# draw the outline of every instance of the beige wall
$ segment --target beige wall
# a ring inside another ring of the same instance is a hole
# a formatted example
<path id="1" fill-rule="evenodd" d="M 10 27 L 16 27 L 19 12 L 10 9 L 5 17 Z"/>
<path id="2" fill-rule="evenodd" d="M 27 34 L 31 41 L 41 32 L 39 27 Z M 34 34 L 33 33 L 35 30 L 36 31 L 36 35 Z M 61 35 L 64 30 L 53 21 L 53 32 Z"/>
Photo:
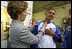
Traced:
<path id="1" fill-rule="evenodd" d="M 38 12 L 33 14 L 33 18 L 36 18 L 37 21 L 42 20 L 44 20 L 45 16 L 45 10 Z"/>
<path id="2" fill-rule="evenodd" d="M 52 21 L 56 24 L 59 25 L 60 28 L 62 24 L 62 19 L 65 17 L 69 17 L 69 9 L 71 8 L 71 4 L 67 4 L 67 5 L 64 6 L 63 4 L 63 6 L 55 7 L 54 8 L 56 12 L 55 17 Z M 45 10 L 38 12 L 33 14 L 33 18 L 36 18 L 37 21 L 42 20 L 44 20 L 45 16 Z"/>

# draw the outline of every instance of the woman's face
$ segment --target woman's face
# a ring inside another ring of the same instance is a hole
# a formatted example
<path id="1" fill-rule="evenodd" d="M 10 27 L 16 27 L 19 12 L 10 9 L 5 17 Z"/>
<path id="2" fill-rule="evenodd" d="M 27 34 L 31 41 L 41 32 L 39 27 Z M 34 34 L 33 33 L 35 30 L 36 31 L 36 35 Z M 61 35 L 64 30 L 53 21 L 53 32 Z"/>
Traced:
<path id="1" fill-rule="evenodd" d="M 21 15 L 20 13 L 20 17 L 19 17 L 21 21 L 24 21 L 27 15 L 26 9 L 24 12 L 23 11 Z"/>

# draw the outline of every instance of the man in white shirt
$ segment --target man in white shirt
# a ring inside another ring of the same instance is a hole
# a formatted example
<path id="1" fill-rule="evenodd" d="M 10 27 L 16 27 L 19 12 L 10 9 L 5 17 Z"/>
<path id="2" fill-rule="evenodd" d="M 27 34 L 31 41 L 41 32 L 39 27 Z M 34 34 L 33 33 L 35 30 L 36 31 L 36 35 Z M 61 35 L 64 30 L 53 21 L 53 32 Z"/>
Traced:
<path id="1" fill-rule="evenodd" d="M 34 30 L 34 34 L 36 34 L 37 32 L 37 31 L 41 30 L 43 25 L 46 25 L 46 28 L 42 31 L 44 31 L 44 34 L 40 40 L 38 44 L 38 48 L 56 48 L 56 44 L 55 41 L 59 41 L 59 40 L 61 36 L 60 32 L 56 24 L 55 24 L 50 21 L 54 18 L 55 12 L 53 9 L 48 9 L 46 13 L 45 14 L 46 17 L 44 21 L 42 21 L 38 22 L 37 29 L 36 27 L 37 30 Z M 36 33 L 35 32 L 36 31 Z"/>

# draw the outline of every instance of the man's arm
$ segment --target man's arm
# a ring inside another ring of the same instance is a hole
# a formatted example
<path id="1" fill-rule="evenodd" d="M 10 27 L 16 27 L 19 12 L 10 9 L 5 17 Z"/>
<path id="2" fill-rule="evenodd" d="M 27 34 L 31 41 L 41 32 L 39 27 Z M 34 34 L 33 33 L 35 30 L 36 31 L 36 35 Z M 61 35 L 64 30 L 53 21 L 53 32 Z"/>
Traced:
<path id="1" fill-rule="evenodd" d="M 62 39 L 60 31 L 58 28 L 58 27 L 55 23 L 56 29 L 56 33 L 55 31 L 56 37 L 55 36 L 54 41 L 61 42 L 62 42 Z"/>

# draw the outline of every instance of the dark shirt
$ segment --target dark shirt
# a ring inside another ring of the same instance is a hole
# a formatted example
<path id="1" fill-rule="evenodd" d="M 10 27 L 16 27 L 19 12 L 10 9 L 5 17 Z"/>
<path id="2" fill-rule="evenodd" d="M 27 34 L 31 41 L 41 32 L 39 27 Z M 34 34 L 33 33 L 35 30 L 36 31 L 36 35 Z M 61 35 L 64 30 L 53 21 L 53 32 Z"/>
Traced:
<path id="1" fill-rule="evenodd" d="M 71 48 L 71 29 L 65 36 L 63 46 L 63 48 Z"/>

